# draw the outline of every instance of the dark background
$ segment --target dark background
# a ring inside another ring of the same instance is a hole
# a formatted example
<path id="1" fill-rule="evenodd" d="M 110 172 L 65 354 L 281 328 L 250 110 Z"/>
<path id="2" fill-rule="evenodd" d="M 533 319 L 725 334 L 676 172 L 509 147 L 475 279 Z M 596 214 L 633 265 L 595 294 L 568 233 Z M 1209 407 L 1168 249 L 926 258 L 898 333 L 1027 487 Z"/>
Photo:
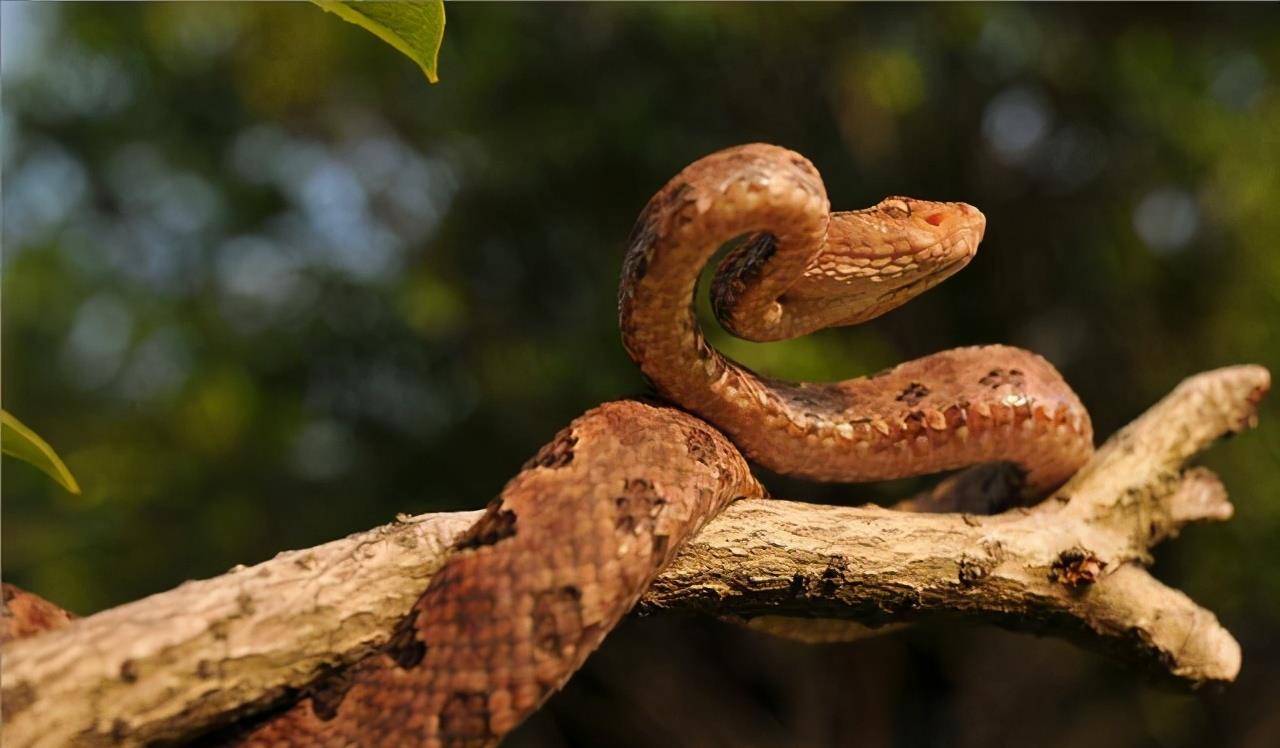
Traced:
<path id="1" fill-rule="evenodd" d="M 3 4 L 3 405 L 58 447 L 85 490 L 73 497 L 22 463 L 3 464 L 3 575 L 82 614 L 391 520 L 395 513 L 481 507 L 548 437 L 587 407 L 645 389 L 617 341 L 615 290 L 623 241 L 646 198 L 689 161 L 724 146 L 763 139 L 800 150 L 820 167 L 836 208 L 863 207 L 890 193 L 974 203 L 988 215 L 988 235 L 970 268 L 913 304 L 869 325 L 761 347 L 712 335 L 728 353 L 776 376 L 837 380 L 950 346 L 1000 341 L 1034 348 L 1058 365 L 1089 407 L 1102 438 L 1196 370 L 1248 361 L 1280 370 L 1280 19 L 1273 6 L 450 5 L 438 86 L 377 38 L 307 4 Z M 1211 452 L 1238 508 L 1230 524 L 1194 528 L 1160 550 L 1156 573 L 1217 612 L 1246 649 L 1241 681 L 1224 692 L 1189 696 L 1160 691 L 1102 658 L 1061 643 L 987 629 L 925 628 L 854 644 L 805 648 L 707 620 L 628 620 L 564 691 L 509 741 L 518 746 L 1116 745 L 1280 745 L 1280 408 L 1265 404 L 1260 429 Z M 913 485 L 785 488 L 793 498 L 851 502 L 889 498 Z"/>

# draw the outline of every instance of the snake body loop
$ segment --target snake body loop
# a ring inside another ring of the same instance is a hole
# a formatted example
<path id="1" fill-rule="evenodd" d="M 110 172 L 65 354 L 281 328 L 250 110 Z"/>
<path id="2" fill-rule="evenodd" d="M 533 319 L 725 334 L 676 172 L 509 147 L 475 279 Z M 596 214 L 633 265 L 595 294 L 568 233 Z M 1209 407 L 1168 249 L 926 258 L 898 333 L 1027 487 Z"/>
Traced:
<path id="1" fill-rule="evenodd" d="M 754 461 L 778 472 L 823 480 L 856 482 L 935 472 L 993 460 L 1016 462 L 1026 470 L 1027 493 L 1040 494 L 1065 480 L 1090 453 L 1092 436 L 1087 412 L 1054 368 L 1037 354 L 1001 345 L 958 349 L 921 358 L 873 376 L 827 384 L 767 380 L 722 356 L 704 341 L 689 303 L 701 268 L 724 242 L 743 235 L 751 237 L 722 263 L 712 289 L 720 321 L 741 336 L 763 341 L 791 337 L 821 328 L 863 322 L 901 304 L 962 268 L 972 257 L 986 225 L 980 212 L 968 205 L 890 197 L 869 210 L 832 214 L 817 170 L 802 156 L 775 146 L 751 145 L 712 154 L 687 168 L 654 196 L 641 216 L 626 259 L 620 293 L 620 320 L 624 346 L 662 395 L 712 422 Z"/>
<path id="2" fill-rule="evenodd" d="M 691 305 L 700 270 L 724 242 L 746 237 L 724 260 L 712 288 L 715 312 L 728 329 L 750 339 L 773 340 L 873 318 L 935 285 L 969 262 L 986 225 L 976 208 L 893 197 L 866 211 L 831 213 L 820 177 L 808 159 L 773 145 L 747 145 L 713 154 L 689 166 L 658 192 L 641 213 L 627 250 L 618 298 L 623 345 L 661 395 L 684 409 L 630 400 L 605 404 L 579 417 L 530 460 L 462 539 L 387 647 L 345 671 L 316 683 L 295 705 L 235 739 L 250 745 L 376 745 L 477 746 L 493 744 L 564 684 L 686 541 L 731 500 L 764 495 L 742 454 L 776 471 L 826 480 L 865 481 L 921 474 L 995 461 L 1017 464 L 1026 497 L 1041 495 L 1066 479 L 1092 452 L 1089 414 L 1052 366 L 1035 354 L 1001 345 L 958 349 L 917 359 L 876 375 L 829 384 L 783 382 L 761 377 L 718 353 L 704 341 Z"/>

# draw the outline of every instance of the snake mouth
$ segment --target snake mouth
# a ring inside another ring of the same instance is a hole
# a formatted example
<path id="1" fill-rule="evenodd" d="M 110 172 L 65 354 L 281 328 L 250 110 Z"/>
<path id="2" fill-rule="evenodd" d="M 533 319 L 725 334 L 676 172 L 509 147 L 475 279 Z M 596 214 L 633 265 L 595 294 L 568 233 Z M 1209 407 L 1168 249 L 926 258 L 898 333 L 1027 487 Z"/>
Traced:
<path id="1" fill-rule="evenodd" d="M 903 284 L 888 289 L 878 297 L 879 304 L 884 304 L 901 301 L 904 296 L 910 298 L 930 289 L 950 277 L 968 264 L 974 254 L 971 244 L 967 252 L 952 257 L 932 267 L 929 272 L 920 275 Z"/>

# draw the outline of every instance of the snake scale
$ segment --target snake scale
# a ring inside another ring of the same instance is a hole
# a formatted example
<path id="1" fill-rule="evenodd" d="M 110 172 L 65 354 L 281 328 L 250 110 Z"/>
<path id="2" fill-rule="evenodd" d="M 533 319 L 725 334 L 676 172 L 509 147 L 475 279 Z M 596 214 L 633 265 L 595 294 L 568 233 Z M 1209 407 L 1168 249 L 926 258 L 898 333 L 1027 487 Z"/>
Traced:
<path id="1" fill-rule="evenodd" d="M 985 218 L 972 206 L 893 197 L 867 210 L 832 213 L 819 173 L 806 158 L 782 147 L 755 143 L 720 151 L 688 165 L 650 200 L 637 221 L 626 253 L 619 292 L 619 316 L 624 347 L 662 398 L 673 405 L 633 400 L 607 403 L 575 419 L 525 465 L 462 538 L 385 650 L 315 684 L 298 702 L 233 739 L 239 744 L 269 746 L 409 745 L 462 747 L 494 744 L 563 685 L 689 538 L 735 498 L 764 496 L 747 459 L 778 472 L 822 480 L 867 481 L 923 474 L 996 461 L 1018 465 L 1024 497 L 1042 495 L 1068 478 L 1092 453 L 1092 429 L 1086 410 L 1055 369 L 1034 353 L 1005 346 L 964 347 L 927 356 L 870 376 L 834 383 L 791 383 L 762 377 L 719 354 L 703 339 L 692 305 L 701 269 L 726 242 L 740 240 L 722 262 L 712 286 L 713 309 L 730 332 L 753 340 L 777 340 L 871 319 L 929 289 L 967 264 L 984 234 Z"/>

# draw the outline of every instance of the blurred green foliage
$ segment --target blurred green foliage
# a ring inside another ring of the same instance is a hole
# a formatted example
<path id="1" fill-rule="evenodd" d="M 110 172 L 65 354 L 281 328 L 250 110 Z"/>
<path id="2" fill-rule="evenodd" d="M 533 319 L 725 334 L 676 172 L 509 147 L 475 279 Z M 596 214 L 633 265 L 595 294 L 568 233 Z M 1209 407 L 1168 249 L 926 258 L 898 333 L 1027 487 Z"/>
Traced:
<path id="1" fill-rule="evenodd" d="M 299 4 L 2 4 L 4 404 L 61 449 L 85 490 L 73 497 L 27 469 L 3 471 L 5 576 L 82 614 L 414 512 L 481 506 L 564 422 L 601 401 L 644 391 L 617 340 L 615 288 L 623 240 L 645 199 L 686 163 L 717 148 L 760 139 L 798 149 L 818 164 L 837 208 L 858 208 L 891 193 L 970 201 L 988 215 L 987 239 L 969 269 L 905 308 L 869 325 L 761 347 L 711 333 L 725 351 L 774 375 L 835 380 L 955 345 L 1000 341 L 1030 347 L 1054 361 L 1082 395 L 1104 437 L 1196 370 L 1245 361 L 1280 369 L 1280 16 L 1257 6 L 453 5 L 438 86 L 379 41 Z M 1280 410 L 1272 398 L 1257 429 L 1207 457 L 1229 486 L 1238 514 L 1229 524 L 1195 529 L 1160 550 L 1157 573 L 1216 611 L 1245 644 L 1243 683 L 1217 696 L 1164 695 L 1102 660 L 1056 643 L 984 631 L 919 631 L 847 647 L 801 648 L 704 621 L 630 622 L 512 743 L 547 745 L 1070 745 L 1280 744 L 1280 644 Z M 912 486 L 828 487 L 773 480 L 779 494 L 829 502 L 888 498 Z"/>

